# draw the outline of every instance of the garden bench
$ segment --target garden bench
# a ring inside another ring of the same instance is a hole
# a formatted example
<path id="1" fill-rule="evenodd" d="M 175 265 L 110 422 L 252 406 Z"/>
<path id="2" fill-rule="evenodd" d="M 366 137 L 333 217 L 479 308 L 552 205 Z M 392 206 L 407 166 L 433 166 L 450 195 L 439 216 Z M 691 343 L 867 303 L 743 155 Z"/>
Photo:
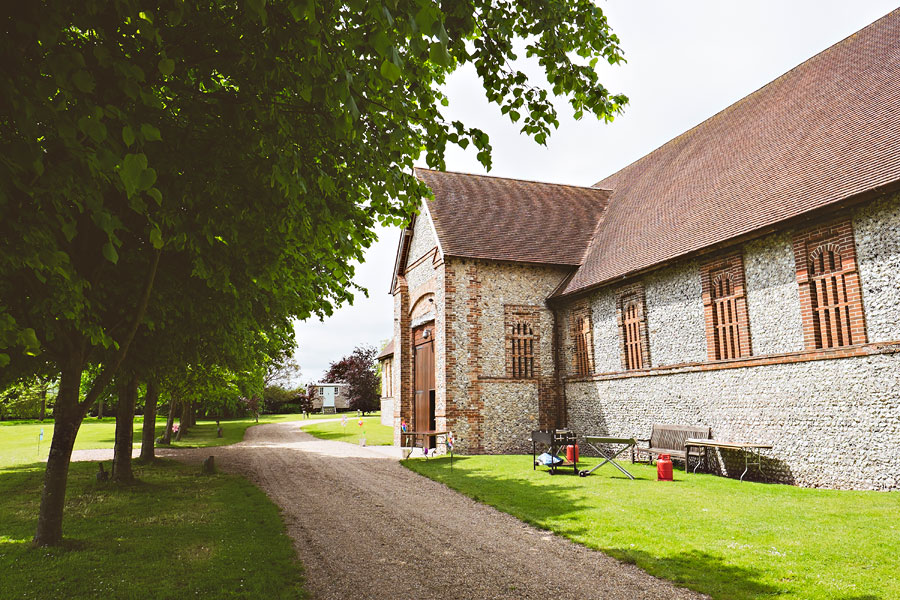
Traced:
<path id="1" fill-rule="evenodd" d="M 685 469 L 687 470 L 689 456 L 685 446 L 686 439 L 709 439 L 711 434 L 711 427 L 657 424 L 653 424 L 650 438 L 637 438 L 637 441 L 647 443 L 646 447 L 636 446 L 632 448 L 632 463 L 635 463 L 635 451 L 639 456 L 641 452 L 648 454 L 648 462 L 652 463 L 655 457 L 666 453 L 674 460 L 680 460 L 685 462 Z M 691 450 L 690 457 L 700 458 L 701 452 L 695 445 Z"/>

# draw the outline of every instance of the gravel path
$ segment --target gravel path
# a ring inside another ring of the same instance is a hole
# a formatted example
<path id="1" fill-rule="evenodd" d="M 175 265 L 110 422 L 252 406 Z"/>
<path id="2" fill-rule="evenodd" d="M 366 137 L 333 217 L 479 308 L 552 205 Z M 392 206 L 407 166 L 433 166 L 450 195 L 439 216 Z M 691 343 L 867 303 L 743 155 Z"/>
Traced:
<path id="1" fill-rule="evenodd" d="M 408 470 L 385 452 L 316 438 L 301 431 L 299 423 L 265 424 L 248 429 L 243 442 L 231 446 L 185 450 L 160 450 L 159 454 L 195 463 L 212 454 L 223 470 L 240 473 L 262 488 L 282 508 L 288 531 L 306 571 L 307 587 L 315 599 L 413 600 L 438 599 L 680 599 L 705 597 L 653 577 L 642 570 L 533 527 Z"/>

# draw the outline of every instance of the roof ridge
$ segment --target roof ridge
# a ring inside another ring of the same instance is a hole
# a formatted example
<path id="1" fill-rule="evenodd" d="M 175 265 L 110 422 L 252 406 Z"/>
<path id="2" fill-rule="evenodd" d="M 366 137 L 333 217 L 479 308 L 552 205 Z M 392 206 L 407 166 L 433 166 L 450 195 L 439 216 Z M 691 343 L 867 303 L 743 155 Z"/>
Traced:
<path id="1" fill-rule="evenodd" d="M 516 181 L 526 183 L 532 183 L 541 185 L 545 185 L 574 188 L 582 190 L 593 190 L 607 192 L 611 192 L 612 190 L 591 185 L 586 186 L 573 184 L 565 184 L 527 179 L 465 172 L 461 171 L 441 170 L 419 167 L 415 167 L 413 171 L 427 171 L 432 173 L 461 175 L 469 177 L 477 177 L 498 180 Z"/>
<path id="2" fill-rule="evenodd" d="M 900 8 L 896 8 L 871 23 L 857 30 L 813 55 L 754 90 L 685 131 L 668 140 L 635 160 L 603 178 L 593 185 L 596 186 L 639 163 L 663 148 L 690 134 L 707 123 L 712 121 L 748 101 L 766 88 L 805 66 L 811 61 L 829 53 L 844 45 L 849 40 L 857 36 L 863 31 L 872 27 L 898 12 Z"/>

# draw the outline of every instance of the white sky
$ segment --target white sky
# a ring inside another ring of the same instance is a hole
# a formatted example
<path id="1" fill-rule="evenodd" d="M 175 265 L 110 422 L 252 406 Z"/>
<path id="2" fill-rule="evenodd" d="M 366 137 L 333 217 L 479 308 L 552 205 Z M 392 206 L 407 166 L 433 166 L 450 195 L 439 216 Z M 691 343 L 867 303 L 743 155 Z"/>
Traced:
<path id="1" fill-rule="evenodd" d="M 602 83 L 612 92 L 626 94 L 631 101 L 611 125 L 587 116 L 576 122 L 564 99 L 557 99 L 560 124 L 545 147 L 535 144 L 485 99 L 474 69 L 462 69 L 453 74 L 445 87 L 451 103 L 444 116 L 484 129 L 490 136 L 493 147 L 493 175 L 588 186 L 627 165 L 772 80 L 803 61 L 895 9 L 897 0 L 785 1 L 724 2 L 715 0 L 689 2 L 613 0 L 600 3 L 621 43 L 628 63 L 615 67 L 599 65 Z M 323 323 L 315 319 L 296 324 L 298 348 L 296 354 L 304 383 L 319 379 L 330 363 L 348 354 L 359 344 L 378 345 L 392 336 L 393 302 L 388 293 L 399 231 L 381 229 L 378 242 L 367 252 L 366 262 L 357 268 L 356 282 L 369 290 L 368 298 L 359 293 L 353 305 L 343 307 Z M 448 170 L 485 173 L 472 150 L 449 149 L 446 161 Z M 536 63 L 519 65 L 531 76 L 540 73 Z"/>

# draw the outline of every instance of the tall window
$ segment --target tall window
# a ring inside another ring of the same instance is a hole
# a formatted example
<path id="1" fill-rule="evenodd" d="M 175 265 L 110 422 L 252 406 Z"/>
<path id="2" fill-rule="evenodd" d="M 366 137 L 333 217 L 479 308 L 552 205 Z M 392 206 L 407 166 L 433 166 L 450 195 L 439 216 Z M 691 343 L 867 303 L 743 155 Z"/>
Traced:
<path id="1" fill-rule="evenodd" d="M 393 358 L 388 358 L 382 362 L 382 397 L 392 397 L 392 366 Z"/>
<path id="2" fill-rule="evenodd" d="M 517 322 L 509 325 L 510 330 L 509 333 L 511 344 L 510 368 L 512 378 L 529 378 L 534 377 L 534 330 L 532 325 L 527 322 Z"/>
<path id="3" fill-rule="evenodd" d="M 713 330 L 715 350 L 715 358 L 719 360 L 740 357 L 740 331 L 738 325 L 737 308 L 736 304 L 737 298 L 734 292 L 734 285 L 731 277 L 727 274 L 719 274 L 712 282 L 711 290 L 713 314 Z"/>
<path id="4" fill-rule="evenodd" d="M 843 219 L 798 233 L 793 240 L 797 272 L 797 279 L 800 289 L 805 344 L 808 349 L 820 349 L 837 348 L 866 342 L 866 334 L 852 225 L 849 219 Z"/>
<path id="5" fill-rule="evenodd" d="M 540 373 L 539 356 L 540 334 L 539 328 L 541 307 L 526 305 L 505 305 L 504 310 L 504 316 L 506 352 L 506 376 L 515 379 L 529 379 L 539 377 Z"/>
<path id="6" fill-rule="evenodd" d="M 642 283 L 634 283 L 620 290 L 617 299 L 617 321 L 620 333 L 620 350 L 622 367 L 627 370 L 650 368 L 649 351 L 649 341 L 646 324 L 645 295 Z"/>
<path id="7" fill-rule="evenodd" d="M 591 320 L 590 315 L 581 315 L 575 317 L 574 335 L 575 348 L 575 371 L 576 375 L 583 376 L 589 375 L 592 371 L 592 363 L 591 348 L 592 344 L 591 335 Z"/>
<path id="8" fill-rule="evenodd" d="M 840 251 L 830 244 L 817 247 L 811 254 L 809 262 L 810 296 L 813 319 L 814 336 L 816 348 L 831 348 L 854 344 L 851 322 L 851 306 L 848 295 L 847 278 L 843 268 Z"/>
<path id="9" fill-rule="evenodd" d="M 705 314 L 708 356 L 708 360 L 724 360 L 745 357 L 751 354 L 749 325 L 744 286 L 744 276 L 742 255 L 737 253 L 710 260 L 701 266 L 701 277 Z"/>
<path id="10" fill-rule="evenodd" d="M 626 370 L 640 369 L 644 367 L 641 343 L 641 312 L 637 297 L 632 296 L 623 303 L 623 334 L 625 350 L 625 366 Z"/>

